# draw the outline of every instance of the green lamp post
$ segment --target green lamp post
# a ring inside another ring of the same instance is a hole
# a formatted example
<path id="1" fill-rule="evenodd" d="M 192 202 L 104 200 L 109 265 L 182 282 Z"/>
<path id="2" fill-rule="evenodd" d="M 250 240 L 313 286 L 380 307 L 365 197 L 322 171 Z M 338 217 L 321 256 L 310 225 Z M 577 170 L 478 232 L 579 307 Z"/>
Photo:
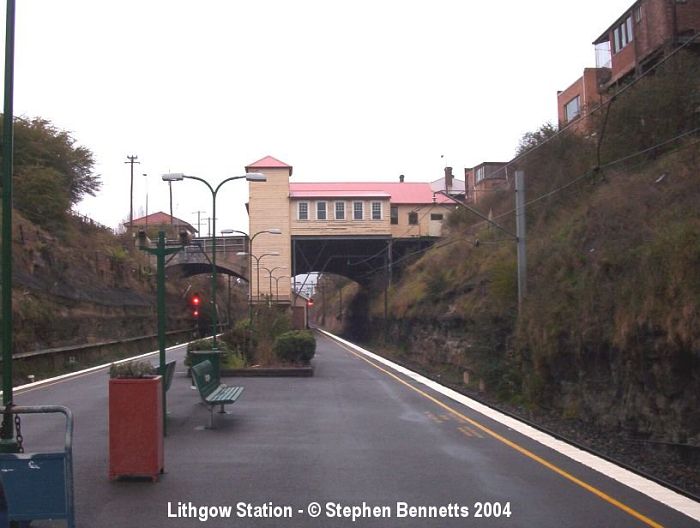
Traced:
<path id="1" fill-rule="evenodd" d="M 229 177 L 224 180 L 215 188 L 202 178 L 195 176 L 191 176 L 180 173 L 170 173 L 162 175 L 162 179 L 169 182 L 176 181 L 180 181 L 184 179 L 191 179 L 199 181 L 205 184 L 212 194 L 212 255 L 211 259 L 212 267 L 211 279 L 212 297 L 212 349 L 216 349 L 218 324 L 218 320 L 216 300 L 216 290 L 217 286 L 216 281 L 217 274 L 216 261 L 216 199 L 218 192 L 224 184 L 230 181 L 244 178 L 248 181 L 253 182 L 266 182 L 266 176 L 261 173 L 248 173 L 244 175 Z"/>
<path id="2" fill-rule="evenodd" d="M 12 316 L 12 193 L 13 159 L 13 103 L 14 69 L 15 11 L 15 0 L 7 0 L 6 13 L 5 75 L 4 92 L 4 107 L 2 159 L 2 248 L 1 252 L 2 266 L 2 336 L 3 406 L 7 408 L 13 404 L 12 370 L 12 333 L 13 329 Z M 14 437 L 14 426 L 11 414 L 3 414 L 0 443 L 0 452 L 17 452 L 19 447 Z"/>
<path id="3" fill-rule="evenodd" d="M 146 245 L 146 233 L 140 230 L 139 235 L 139 249 L 148 253 L 156 256 L 157 264 L 157 306 L 159 361 L 159 368 L 161 373 L 164 374 L 166 361 L 165 355 L 166 341 L 166 312 L 165 289 L 165 256 L 180 252 L 184 247 L 184 245 L 170 247 L 166 247 L 165 240 L 165 231 L 159 231 L 157 246 L 154 248 Z M 164 379 L 162 384 L 163 418 L 163 427 L 164 435 L 167 434 L 166 417 L 167 413 L 166 390 Z"/>

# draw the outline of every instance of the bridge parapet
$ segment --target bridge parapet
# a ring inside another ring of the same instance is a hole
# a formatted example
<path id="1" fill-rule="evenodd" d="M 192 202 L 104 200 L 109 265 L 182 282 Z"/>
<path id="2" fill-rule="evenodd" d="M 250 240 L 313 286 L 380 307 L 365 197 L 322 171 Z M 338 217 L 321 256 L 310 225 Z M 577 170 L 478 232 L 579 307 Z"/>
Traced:
<path id="1" fill-rule="evenodd" d="M 217 269 L 219 273 L 231 274 L 249 281 L 248 257 L 237 255 L 241 252 L 247 252 L 248 244 L 247 236 L 222 236 L 216 238 L 216 246 L 214 247 L 212 237 L 195 237 L 185 249 L 177 253 L 166 263 L 166 268 L 181 266 L 186 276 L 210 272 L 212 251 L 216 250 Z"/>

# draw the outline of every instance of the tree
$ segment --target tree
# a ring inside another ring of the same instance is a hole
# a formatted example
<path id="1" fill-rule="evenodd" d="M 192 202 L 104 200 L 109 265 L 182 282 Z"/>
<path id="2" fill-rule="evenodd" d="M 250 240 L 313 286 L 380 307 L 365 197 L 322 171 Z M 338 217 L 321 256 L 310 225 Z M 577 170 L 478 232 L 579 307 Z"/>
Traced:
<path id="1" fill-rule="evenodd" d="M 98 175 L 93 172 L 94 161 L 92 152 L 85 147 L 77 146 L 74 138 L 66 131 L 58 129 L 45 119 L 39 118 L 15 118 L 14 162 L 15 208 L 33 221 L 47 227 L 57 222 L 62 223 L 71 206 L 77 203 L 86 195 L 94 195 L 99 190 L 101 183 Z"/>
<path id="2" fill-rule="evenodd" d="M 516 152 L 516 156 L 519 156 L 542 144 L 552 137 L 557 133 L 556 127 L 551 123 L 547 122 L 534 131 L 525 133 L 520 140 Z"/>

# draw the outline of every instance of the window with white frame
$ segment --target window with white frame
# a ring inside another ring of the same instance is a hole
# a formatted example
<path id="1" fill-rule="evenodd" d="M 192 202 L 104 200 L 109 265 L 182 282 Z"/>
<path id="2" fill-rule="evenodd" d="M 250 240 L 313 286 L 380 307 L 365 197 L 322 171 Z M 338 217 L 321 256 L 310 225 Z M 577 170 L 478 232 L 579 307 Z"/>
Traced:
<path id="1" fill-rule="evenodd" d="M 345 202 L 335 202 L 335 219 L 338 220 L 344 220 L 345 218 Z"/>
<path id="2" fill-rule="evenodd" d="M 642 4 L 638 5 L 634 8 L 634 14 L 635 22 L 639 23 L 641 21 L 642 17 Z"/>
<path id="3" fill-rule="evenodd" d="M 566 121 L 569 122 L 576 118 L 580 115 L 581 111 L 580 104 L 580 96 L 577 96 L 567 103 L 566 103 L 565 107 Z"/>
<path id="4" fill-rule="evenodd" d="M 319 220 L 327 220 L 327 205 L 325 201 L 318 201 L 316 204 L 316 219 Z"/>
<path id="5" fill-rule="evenodd" d="M 356 220 L 362 220 L 363 218 L 364 207 L 364 203 L 360 201 L 355 201 L 357 202 L 353 202 L 353 219 Z"/>
<path id="6" fill-rule="evenodd" d="M 382 218 L 382 206 L 381 202 L 372 202 L 371 206 L 372 216 L 372 220 L 381 220 Z"/>
<path id="7" fill-rule="evenodd" d="M 308 220 L 309 218 L 309 206 L 308 202 L 299 202 L 298 205 L 298 220 Z"/>
<path id="8" fill-rule="evenodd" d="M 614 53 L 618 53 L 630 43 L 633 41 L 632 17 L 629 16 L 613 30 L 613 49 Z"/>
<path id="9" fill-rule="evenodd" d="M 485 177 L 485 168 L 486 167 L 482 166 L 476 169 L 476 183 L 478 183 L 482 181 Z"/>

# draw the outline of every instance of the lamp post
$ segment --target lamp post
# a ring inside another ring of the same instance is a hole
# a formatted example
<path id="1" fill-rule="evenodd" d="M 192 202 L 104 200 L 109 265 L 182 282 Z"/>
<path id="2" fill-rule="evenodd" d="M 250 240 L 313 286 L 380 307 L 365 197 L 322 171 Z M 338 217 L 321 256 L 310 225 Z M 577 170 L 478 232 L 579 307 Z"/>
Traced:
<path id="1" fill-rule="evenodd" d="M 165 356 L 166 312 L 165 289 L 165 256 L 180 252 L 184 247 L 184 245 L 166 248 L 165 231 L 159 231 L 158 236 L 158 242 L 155 248 L 149 247 L 146 242 L 146 233 L 140 230 L 138 239 L 139 241 L 139 249 L 148 253 L 156 256 L 157 264 L 157 309 L 158 331 L 159 360 L 160 374 L 165 376 Z M 163 429 L 164 435 L 167 435 L 167 425 L 166 421 L 167 411 L 166 389 L 164 379 L 162 385 Z"/>
<path id="2" fill-rule="evenodd" d="M 281 235 L 282 233 L 281 229 L 277 228 L 267 228 L 269 229 L 262 230 L 255 233 L 251 236 L 244 232 L 239 230 L 232 230 L 230 231 L 240 233 L 249 238 L 249 244 L 248 251 L 238 252 L 237 255 L 242 256 L 249 255 L 249 315 L 252 320 L 252 304 L 253 300 L 252 289 L 252 247 L 254 239 L 259 235 L 264 233 L 276 235 Z M 258 283 L 258 290 L 259 288 L 259 281 Z"/>
<path id="3" fill-rule="evenodd" d="M 272 278 L 273 280 L 272 274 L 275 270 L 282 269 L 286 269 L 286 267 L 284 266 L 277 266 L 271 269 L 264 267 L 262 269 L 268 272 L 269 276 L 269 289 L 270 297 L 272 297 Z"/>
<path id="4" fill-rule="evenodd" d="M 265 253 L 259 256 L 256 256 L 251 253 L 248 253 L 251 259 L 255 259 L 256 263 L 256 282 L 258 286 L 258 291 L 257 300 L 260 301 L 260 280 L 259 276 L 260 266 L 260 260 L 266 256 L 278 256 L 281 254 L 278 252 L 272 252 L 268 253 Z M 246 254 L 246 252 L 239 252 L 238 255 L 242 256 Z M 251 298 L 252 296 L 252 289 L 251 291 Z"/>
<path id="5" fill-rule="evenodd" d="M 6 6 L 4 109 L 2 148 L 2 247 L 1 251 L 2 271 L 2 316 L 1 331 L 2 353 L 3 405 L 6 409 L 13 404 L 12 369 L 12 333 L 13 329 L 12 314 L 12 185 L 13 163 L 13 144 L 14 132 L 13 128 L 14 74 L 15 12 L 15 0 L 8 0 Z M 0 438 L 0 452 L 18 452 L 18 444 L 14 437 L 14 426 L 11 414 L 5 413 L 2 419 L 2 438 Z"/>
<path id="6" fill-rule="evenodd" d="M 218 192 L 224 184 L 230 181 L 244 178 L 250 182 L 262 182 L 266 181 L 265 175 L 260 173 L 248 173 L 244 175 L 230 177 L 225 179 L 214 188 L 205 180 L 196 176 L 191 176 L 180 173 L 169 173 L 162 176 L 163 181 L 180 181 L 184 179 L 191 179 L 199 181 L 205 184 L 212 194 L 212 259 L 212 275 L 211 279 L 212 287 L 212 336 L 213 344 L 212 348 L 216 350 L 216 343 L 218 324 L 216 297 L 216 278 L 217 276 L 216 267 L 216 199 Z"/>
<path id="7" fill-rule="evenodd" d="M 291 277 L 287 276 L 282 276 L 278 277 L 274 277 L 274 279 L 276 283 L 276 300 L 279 305 L 279 280 L 285 278 L 289 279 Z"/>

